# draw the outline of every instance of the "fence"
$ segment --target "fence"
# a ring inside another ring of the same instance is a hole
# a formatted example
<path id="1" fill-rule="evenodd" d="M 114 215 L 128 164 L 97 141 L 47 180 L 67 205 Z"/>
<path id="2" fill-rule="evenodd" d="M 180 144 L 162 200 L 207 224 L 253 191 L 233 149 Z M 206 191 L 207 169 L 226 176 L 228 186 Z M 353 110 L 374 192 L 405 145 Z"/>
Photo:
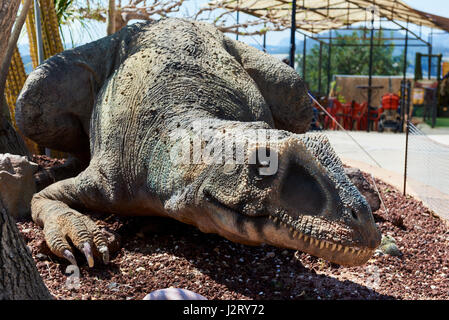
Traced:
<path id="1" fill-rule="evenodd" d="M 406 163 L 406 170 L 407 188 L 412 187 L 414 181 L 419 182 L 419 190 L 414 190 L 419 193 L 419 197 L 427 207 L 440 215 L 449 216 L 449 146 L 441 144 L 433 140 L 412 124 L 408 123 L 409 128 L 408 143 L 408 149 Z"/>
<path id="2" fill-rule="evenodd" d="M 408 122 L 408 127 L 405 169 L 404 172 L 404 191 L 418 197 L 427 207 L 439 215 L 449 220 L 449 146 L 434 141 L 413 125 L 412 123 Z M 319 108 L 333 120 L 339 128 L 345 132 L 355 143 L 378 167 L 383 168 L 370 153 L 348 132 L 343 128 L 313 96 L 310 92 L 310 97 L 316 106 Z"/>

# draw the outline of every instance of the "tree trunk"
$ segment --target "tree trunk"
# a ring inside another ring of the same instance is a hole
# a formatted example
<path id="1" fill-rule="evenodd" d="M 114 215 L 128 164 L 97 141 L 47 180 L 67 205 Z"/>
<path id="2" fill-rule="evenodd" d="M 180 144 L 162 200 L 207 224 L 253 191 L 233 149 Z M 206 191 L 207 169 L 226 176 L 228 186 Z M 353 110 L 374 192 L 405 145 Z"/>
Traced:
<path id="1" fill-rule="evenodd" d="M 53 299 L 39 274 L 29 250 L 19 232 L 13 218 L 9 216 L 3 204 L 0 201 L 0 300 L 7 299 Z M 4 96 L 4 92 L 0 90 L 0 153 L 10 153 L 22 155 L 28 155 L 28 152 L 23 141 L 14 129 L 9 120 L 6 112 L 7 108 Z M 14 23 L 21 0 L 0 0 L 0 66 L 5 58 L 12 27 Z"/>
<path id="2" fill-rule="evenodd" d="M 108 5 L 108 9 L 107 28 L 107 35 L 110 35 L 116 32 L 116 28 L 115 23 L 116 23 L 115 14 L 115 0 L 109 0 Z"/>
<path id="3" fill-rule="evenodd" d="M 6 117 L 0 114 L 0 153 L 7 153 L 26 156 L 30 155 L 28 150 L 23 140 L 13 127 Z"/>
<path id="4" fill-rule="evenodd" d="M 0 201 L 0 300 L 48 300 L 53 298 L 43 282 L 32 258 L 28 248 L 18 230 L 13 219 L 8 214 Z"/>
<path id="5" fill-rule="evenodd" d="M 0 153 L 8 153 L 29 156 L 29 153 L 23 140 L 15 130 L 10 122 L 10 118 L 3 90 L 0 90 Z M 15 20 L 20 3 L 20 0 L 0 0 L 0 65 L 5 65 L 3 62 L 7 54 L 8 43 L 11 35 L 11 30 Z M 4 87 L 2 83 L 0 83 L 0 88 Z"/>
<path id="6" fill-rule="evenodd" d="M 3 61 L 8 46 L 8 42 L 11 35 L 11 29 L 14 23 L 20 3 L 20 0 L 0 0 L 0 57 L 0 61 Z"/>
<path id="7" fill-rule="evenodd" d="M 0 66 L 2 66 L 5 57 L 7 52 L 8 47 L 8 43 L 11 35 L 11 30 L 15 20 L 20 3 L 20 0 L 0 0 Z M 0 91 L 0 118 L 6 117 L 9 118 L 9 112 L 5 102 L 4 95 L 3 91 Z M 0 123 L 0 136 L 1 134 L 2 125 Z M 0 87 L 2 87 L 1 82 Z"/>

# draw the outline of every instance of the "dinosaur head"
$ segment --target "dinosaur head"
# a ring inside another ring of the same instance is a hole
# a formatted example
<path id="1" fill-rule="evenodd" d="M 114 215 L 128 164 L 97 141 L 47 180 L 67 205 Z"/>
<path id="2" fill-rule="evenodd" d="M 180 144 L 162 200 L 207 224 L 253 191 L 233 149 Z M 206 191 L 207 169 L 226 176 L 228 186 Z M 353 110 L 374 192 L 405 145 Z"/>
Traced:
<path id="1" fill-rule="evenodd" d="M 248 145 L 248 153 L 243 164 L 226 163 L 209 166 L 195 197 L 195 208 L 201 208 L 201 217 L 196 217 L 194 222 L 202 231 L 217 233 L 232 241 L 252 245 L 266 243 L 271 245 L 299 250 L 341 265 L 351 266 L 364 264 L 371 256 L 380 242 L 381 236 L 376 226 L 368 203 L 344 173 L 342 164 L 324 136 L 311 134 L 300 135 L 287 134 L 269 149 L 256 144 Z M 268 153 L 271 160 L 267 161 Z"/>

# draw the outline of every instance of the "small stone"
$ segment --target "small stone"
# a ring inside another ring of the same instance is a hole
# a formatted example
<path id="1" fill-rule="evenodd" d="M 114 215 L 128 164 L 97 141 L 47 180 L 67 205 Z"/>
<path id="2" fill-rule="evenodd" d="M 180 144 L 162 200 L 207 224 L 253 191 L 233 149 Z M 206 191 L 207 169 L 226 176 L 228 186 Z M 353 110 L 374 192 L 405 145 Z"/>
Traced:
<path id="1" fill-rule="evenodd" d="M 374 255 L 372 256 L 376 257 L 383 256 L 384 254 L 384 252 L 382 250 L 378 249 L 376 249 Z"/>
<path id="2" fill-rule="evenodd" d="M 145 271 L 145 268 L 143 267 L 138 267 L 136 270 L 136 272 L 140 272 Z"/>
<path id="3" fill-rule="evenodd" d="M 37 253 L 36 255 L 36 259 L 40 261 L 44 261 L 49 259 L 50 258 L 46 255 L 41 253 Z"/>
<path id="4" fill-rule="evenodd" d="M 275 253 L 273 252 L 269 252 L 266 254 L 266 258 L 271 258 L 275 257 Z"/>
<path id="5" fill-rule="evenodd" d="M 391 223 L 396 226 L 402 229 L 406 229 L 404 222 L 404 217 L 400 215 L 396 214 L 397 215 L 393 215 L 391 219 Z"/>
<path id="6" fill-rule="evenodd" d="M 118 286 L 119 285 L 115 282 L 112 282 L 108 285 L 108 289 L 112 290 L 117 288 Z"/>

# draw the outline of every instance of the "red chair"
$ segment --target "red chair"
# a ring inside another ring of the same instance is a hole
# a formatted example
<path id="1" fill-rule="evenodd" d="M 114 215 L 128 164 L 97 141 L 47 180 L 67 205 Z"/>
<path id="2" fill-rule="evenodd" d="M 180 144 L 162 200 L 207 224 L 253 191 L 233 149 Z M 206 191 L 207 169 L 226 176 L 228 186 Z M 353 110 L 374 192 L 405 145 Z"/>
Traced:
<path id="1" fill-rule="evenodd" d="M 356 130 L 366 130 L 367 124 L 367 119 L 368 103 L 366 102 L 361 103 L 363 104 L 358 104 L 357 102 L 353 102 L 352 117 L 351 122 L 352 120 L 352 124 L 351 128 L 353 129 L 356 128 Z"/>
<path id="2" fill-rule="evenodd" d="M 336 122 L 338 122 L 343 128 L 348 129 L 351 121 L 351 108 L 352 110 L 351 104 L 342 104 L 338 99 L 334 98 L 329 98 L 329 107 L 326 109 L 329 113 L 336 121 L 328 116 L 325 117 L 325 129 L 337 130 L 340 128 Z"/>
<path id="3" fill-rule="evenodd" d="M 326 130 L 330 129 L 333 123 L 332 117 L 335 118 L 336 118 L 336 108 L 334 108 L 334 104 L 332 100 L 328 102 L 328 106 L 326 108 L 327 113 L 326 114 L 324 118 L 324 123 L 323 125 Z"/>
<path id="4" fill-rule="evenodd" d="M 374 109 L 369 110 L 368 115 L 368 120 L 372 123 L 374 124 L 374 128 L 377 132 L 378 128 L 378 124 L 384 110 L 381 106 L 380 108 Z"/>

